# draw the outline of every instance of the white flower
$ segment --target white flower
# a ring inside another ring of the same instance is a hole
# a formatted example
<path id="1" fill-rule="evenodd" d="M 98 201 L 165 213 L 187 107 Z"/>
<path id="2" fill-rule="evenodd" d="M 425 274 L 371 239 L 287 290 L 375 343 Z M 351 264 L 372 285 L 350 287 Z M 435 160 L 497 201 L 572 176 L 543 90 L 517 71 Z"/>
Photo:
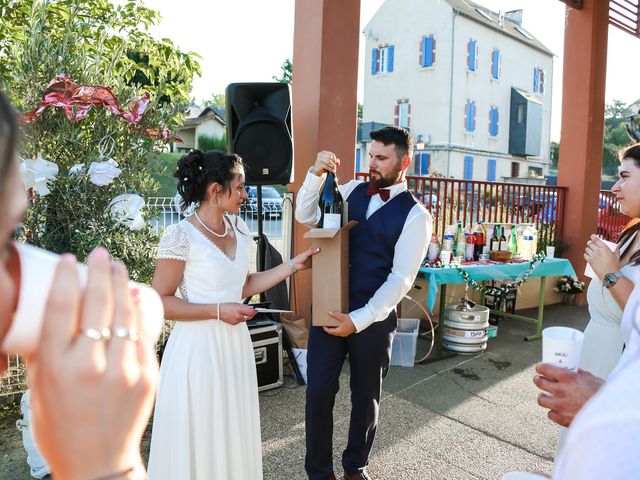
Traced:
<path id="1" fill-rule="evenodd" d="M 59 172 L 59 168 L 57 164 L 46 160 L 39 156 L 35 159 L 24 159 L 21 163 L 21 169 L 26 190 L 33 189 L 39 196 L 45 196 L 49 194 L 50 190 L 48 186 L 49 181 L 54 180 Z"/>
<path id="2" fill-rule="evenodd" d="M 78 163 L 70 168 L 68 172 L 69 177 L 70 176 L 76 176 L 84 174 L 86 169 L 86 164 L 84 163 Z"/>
<path id="3" fill-rule="evenodd" d="M 88 173 L 91 182 L 98 186 L 105 186 L 109 184 L 123 172 L 119 169 L 116 160 L 111 159 L 101 162 L 92 162 L 89 167 Z"/>
<path id="4" fill-rule="evenodd" d="M 116 197 L 109 203 L 110 213 L 111 217 L 118 223 L 127 226 L 132 230 L 140 230 L 145 227 L 146 223 L 142 215 L 141 211 L 145 204 L 145 200 L 138 195 L 130 194 L 124 194 Z"/>

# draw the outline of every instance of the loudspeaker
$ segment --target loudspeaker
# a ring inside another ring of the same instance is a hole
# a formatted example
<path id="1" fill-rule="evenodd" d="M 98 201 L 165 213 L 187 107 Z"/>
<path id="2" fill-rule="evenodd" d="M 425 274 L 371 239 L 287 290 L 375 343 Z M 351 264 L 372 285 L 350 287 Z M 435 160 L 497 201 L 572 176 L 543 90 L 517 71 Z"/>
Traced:
<path id="1" fill-rule="evenodd" d="M 291 94 L 290 85 L 281 83 L 234 83 L 227 86 L 226 92 L 227 126 L 228 147 L 230 152 L 238 154 L 247 166 L 245 174 L 247 185 L 267 185 L 278 184 L 285 185 L 293 181 L 293 152 L 291 120 Z"/>

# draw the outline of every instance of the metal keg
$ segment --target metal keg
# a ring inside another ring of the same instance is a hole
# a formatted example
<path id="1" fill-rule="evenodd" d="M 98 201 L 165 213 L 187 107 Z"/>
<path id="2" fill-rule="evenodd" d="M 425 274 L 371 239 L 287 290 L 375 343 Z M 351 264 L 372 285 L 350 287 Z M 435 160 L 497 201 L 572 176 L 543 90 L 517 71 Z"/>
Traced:
<path id="1" fill-rule="evenodd" d="M 443 335 L 444 347 L 455 352 L 465 354 L 471 354 L 478 353 L 485 350 L 487 345 L 487 329 L 489 326 L 489 308 L 479 305 L 475 305 L 471 306 L 468 302 L 462 302 L 458 303 L 445 305 L 445 315 Z"/>

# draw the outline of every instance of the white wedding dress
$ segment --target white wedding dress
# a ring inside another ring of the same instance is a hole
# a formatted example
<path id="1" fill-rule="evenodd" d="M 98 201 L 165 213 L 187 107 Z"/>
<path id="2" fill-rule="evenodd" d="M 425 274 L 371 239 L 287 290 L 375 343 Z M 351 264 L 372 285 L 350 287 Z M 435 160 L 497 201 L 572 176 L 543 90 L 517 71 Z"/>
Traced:
<path id="1" fill-rule="evenodd" d="M 246 323 L 232 325 L 212 319 L 199 321 L 177 321 L 166 345 L 161 365 L 159 386 L 154 414 L 148 473 L 149 480 L 259 480 L 263 478 L 262 468 L 259 409 L 256 372 L 253 348 Z M 166 228 L 158 249 L 158 259 L 185 260 L 184 276 L 179 286 L 179 296 L 193 303 L 240 302 L 244 283 L 249 271 L 249 244 L 251 237 L 245 223 L 238 219 L 236 256 L 233 260 L 229 258 L 194 226 L 186 220 Z"/>

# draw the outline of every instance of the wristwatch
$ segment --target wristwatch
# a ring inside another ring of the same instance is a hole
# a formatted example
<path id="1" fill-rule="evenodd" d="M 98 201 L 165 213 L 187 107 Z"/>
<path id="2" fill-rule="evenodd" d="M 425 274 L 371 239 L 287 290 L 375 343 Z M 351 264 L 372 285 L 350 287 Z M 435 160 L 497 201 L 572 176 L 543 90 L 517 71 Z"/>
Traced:
<path id="1" fill-rule="evenodd" d="M 623 276 L 621 272 L 617 271 L 612 273 L 607 273 L 604 277 L 602 282 L 604 287 L 608 289 L 615 285 L 617 283 L 618 279 L 622 277 Z"/>

